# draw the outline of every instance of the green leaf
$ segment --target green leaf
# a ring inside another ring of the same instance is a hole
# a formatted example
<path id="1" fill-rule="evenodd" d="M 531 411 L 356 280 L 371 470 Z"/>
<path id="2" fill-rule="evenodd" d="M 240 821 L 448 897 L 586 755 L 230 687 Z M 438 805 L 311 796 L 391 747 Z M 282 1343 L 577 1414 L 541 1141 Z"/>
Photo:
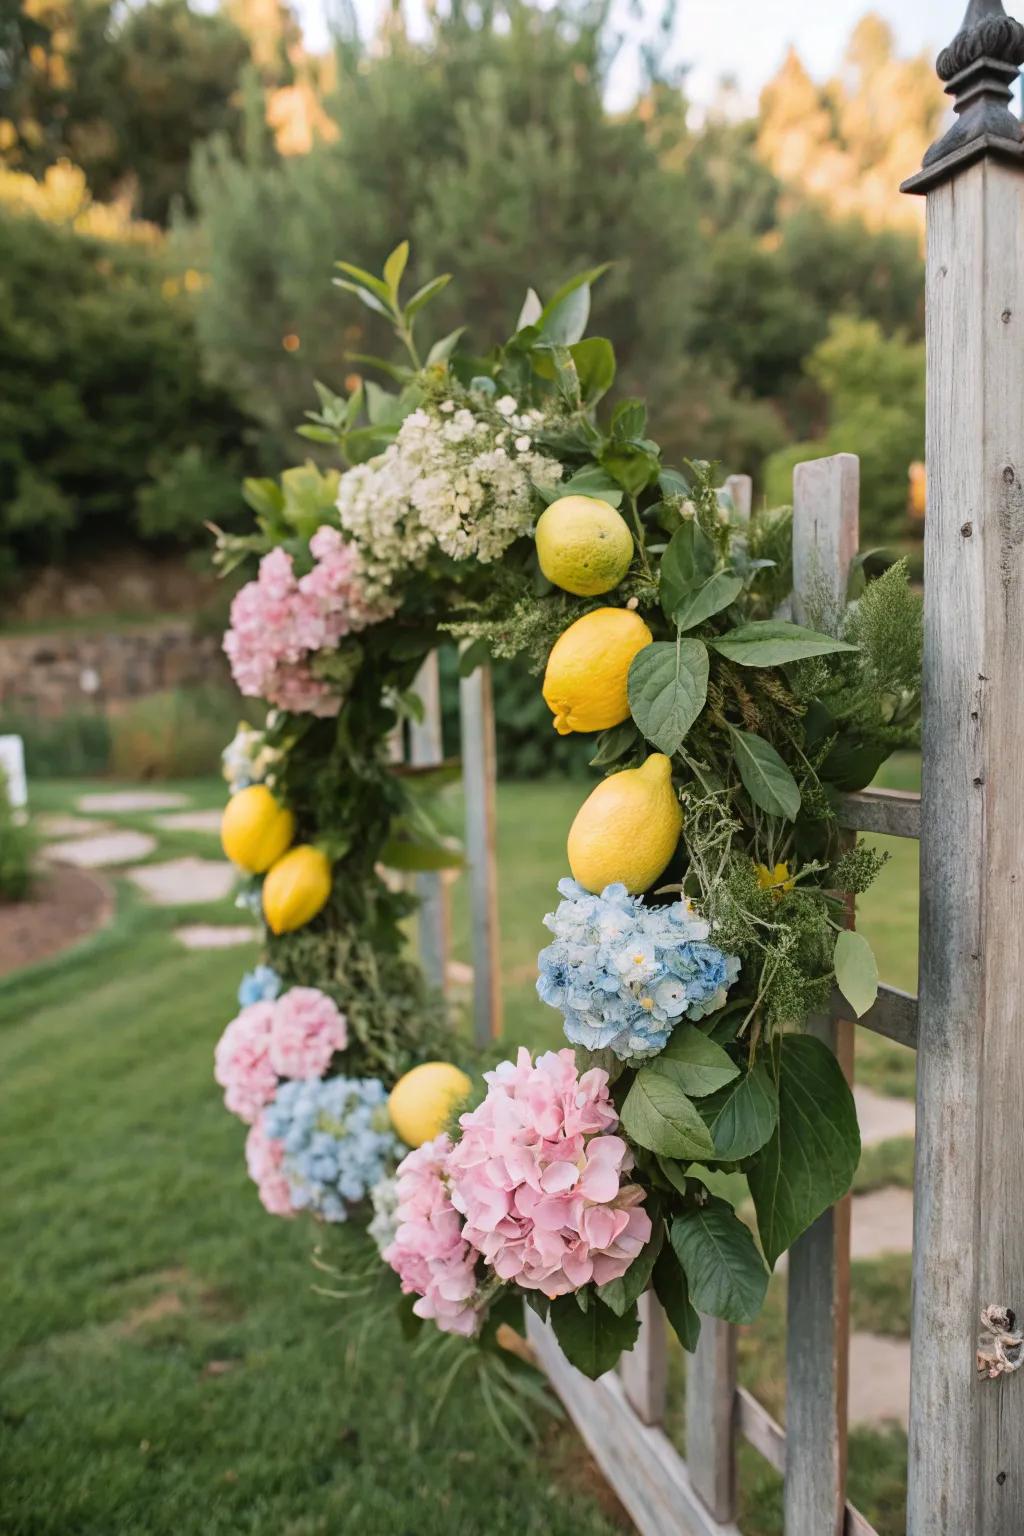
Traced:
<path id="1" fill-rule="evenodd" d="M 690 481 L 682 472 L 670 467 L 662 468 L 659 478 L 659 486 L 664 496 L 685 497 L 689 496 L 691 485 Z"/>
<path id="2" fill-rule="evenodd" d="M 739 774 L 745 788 L 756 806 L 770 815 L 794 821 L 800 809 L 801 797 L 799 788 L 790 770 L 773 746 L 755 734 L 739 731 L 730 726 L 729 731 Z"/>
<path id="3" fill-rule="evenodd" d="M 365 270 L 345 261 L 337 260 L 334 265 L 340 270 L 346 273 L 349 278 L 353 280 L 356 287 L 365 289 L 374 294 L 387 306 L 391 297 L 386 282 Z M 341 280 L 334 280 L 341 285 Z"/>
<path id="4" fill-rule="evenodd" d="M 610 263 L 604 263 L 577 275 L 559 288 L 537 318 L 537 323 L 546 341 L 559 345 L 569 346 L 579 341 L 584 334 L 590 310 L 590 285 L 608 269 Z"/>
<path id="5" fill-rule="evenodd" d="M 677 642 L 658 642 L 647 645 L 633 658 L 628 677 L 628 699 L 632 716 L 642 733 L 663 753 L 671 757 L 681 744 L 706 703 L 709 672 L 709 660 L 706 648 L 701 641 L 677 639 Z"/>
<path id="6" fill-rule="evenodd" d="M 635 1305 L 620 1317 L 595 1298 L 585 1313 L 581 1311 L 573 1294 L 554 1299 L 550 1309 L 550 1319 L 556 1338 L 567 1360 L 593 1381 L 613 1368 L 623 1352 L 632 1348 L 639 1334 L 639 1322 Z"/>
<path id="7" fill-rule="evenodd" d="M 337 445 L 341 439 L 342 435 L 339 430 L 320 426 L 303 424 L 296 429 L 297 433 L 308 440 L 324 444 Z"/>
<path id="8" fill-rule="evenodd" d="M 597 1297 L 618 1316 L 622 1316 L 635 1303 L 648 1287 L 655 1262 L 662 1248 L 665 1230 L 663 1221 L 659 1218 L 654 1223 L 651 1239 L 634 1259 L 623 1276 L 597 1288 Z"/>
<path id="9" fill-rule="evenodd" d="M 621 442 L 634 441 L 643 438 L 646 430 L 647 410 L 643 400 L 636 398 L 627 398 L 619 403 L 614 410 L 611 421 L 611 435 Z"/>
<path id="10" fill-rule="evenodd" d="M 584 495 L 603 500 L 616 509 L 620 506 L 623 499 L 623 491 L 599 464 L 585 465 L 566 482 L 561 483 L 556 486 L 553 493 L 549 492 L 546 498 L 549 502 L 567 495 Z"/>
<path id="11" fill-rule="evenodd" d="M 621 1119 L 623 1127 L 634 1141 L 651 1151 L 673 1158 L 704 1159 L 714 1155 L 714 1145 L 710 1132 L 690 1099 L 670 1076 L 646 1066 L 638 1071 L 622 1108 Z"/>
<path id="12" fill-rule="evenodd" d="M 467 327 L 463 325 L 458 327 L 446 336 L 440 339 L 431 346 L 426 359 L 428 365 L 441 363 L 446 361 L 451 357 Z"/>
<path id="13" fill-rule="evenodd" d="M 637 496 L 658 478 L 660 461 L 655 453 L 629 444 L 607 446 L 600 454 L 600 462 L 617 483 L 631 496 Z"/>
<path id="14" fill-rule="evenodd" d="M 683 1348 L 692 1353 L 696 1349 L 701 1327 L 701 1320 L 690 1300 L 687 1278 L 671 1248 L 663 1248 L 654 1267 L 652 1281 L 655 1293 L 665 1312 L 671 1326 Z"/>
<path id="15" fill-rule="evenodd" d="M 749 1230 L 736 1216 L 731 1205 L 713 1196 L 703 1206 L 682 1213 L 673 1220 L 671 1228 L 672 1247 L 687 1278 L 690 1300 L 697 1310 L 736 1324 L 748 1324 L 756 1318 L 762 1305 L 770 1277 Z"/>
<path id="16" fill-rule="evenodd" d="M 432 872 L 447 869 L 460 869 L 465 867 L 465 860 L 462 852 L 453 840 L 431 843 L 408 840 L 400 836 L 390 836 L 379 854 L 379 861 L 389 868 L 406 872 Z"/>
<path id="17" fill-rule="evenodd" d="M 284 493 L 276 481 L 268 478 L 246 478 L 242 484 L 242 495 L 247 504 L 260 516 L 274 520 L 284 508 Z"/>
<path id="18" fill-rule="evenodd" d="M 339 278 L 333 278 L 333 284 L 355 295 L 370 309 L 374 312 L 390 318 L 390 312 L 387 300 L 382 300 L 362 286 Z"/>
<path id="19" fill-rule="evenodd" d="M 406 321 L 410 323 L 423 307 L 446 288 L 451 280 L 451 274 L 443 274 L 423 285 L 410 299 L 404 310 Z"/>
<path id="20" fill-rule="evenodd" d="M 535 327 L 540 318 L 543 311 L 543 306 L 539 297 L 533 288 L 529 287 L 521 308 L 515 329 L 517 333 L 528 327 Z"/>
<path id="21" fill-rule="evenodd" d="M 486 665 L 490 659 L 490 651 L 487 641 L 482 638 L 477 638 L 471 642 L 460 652 L 458 664 L 458 673 L 461 678 L 469 677 L 479 666 Z"/>
<path id="22" fill-rule="evenodd" d="M 774 1132 L 778 1121 L 778 1095 L 774 1081 L 762 1063 L 756 1063 L 749 1072 L 716 1093 L 703 1099 L 698 1107 L 713 1136 L 716 1161 L 737 1162 L 756 1153 L 766 1144 Z"/>
<path id="23" fill-rule="evenodd" d="M 606 394 L 614 382 L 616 370 L 615 354 L 611 342 L 602 337 L 592 337 L 581 340 L 569 347 L 578 377 L 580 392 L 584 403 L 592 406 Z"/>
<path id="24" fill-rule="evenodd" d="M 383 269 L 384 279 L 389 289 L 393 306 L 397 309 L 399 289 L 408 260 L 409 252 L 409 240 L 404 240 L 391 252 L 385 261 Z"/>
<path id="25" fill-rule="evenodd" d="M 859 1019 L 864 1016 L 877 1000 L 879 979 L 877 965 L 872 948 L 862 933 L 845 929 L 837 937 L 834 954 L 834 964 L 837 984 L 841 993 L 850 1004 Z"/>
<path id="26" fill-rule="evenodd" d="M 771 1267 L 811 1223 L 850 1189 L 860 1156 L 860 1139 L 853 1096 L 834 1055 L 822 1041 L 808 1035 L 787 1035 L 782 1038 L 779 1077 L 779 1119 L 775 1133 L 747 1173 L 764 1251 Z"/>
<path id="27" fill-rule="evenodd" d="M 725 1050 L 691 1024 L 679 1023 L 675 1027 L 667 1044 L 659 1055 L 648 1065 L 659 1071 L 671 1066 L 672 1075 L 684 1092 L 691 1097 L 703 1097 L 720 1089 L 738 1077 L 739 1069 Z"/>
<path id="28" fill-rule="evenodd" d="M 710 642 L 726 658 L 741 665 L 756 667 L 771 667 L 826 654 L 857 651 L 857 646 L 785 621 L 767 620 L 748 623 Z"/>
<path id="29" fill-rule="evenodd" d="M 616 762 L 637 745 L 642 739 L 632 719 L 615 726 L 607 729 L 598 736 L 596 742 L 597 750 L 589 765 L 596 767 L 606 767 Z"/>
<path id="30" fill-rule="evenodd" d="M 666 616 L 671 619 L 684 600 L 711 578 L 716 561 L 715 548 L 694 519 L 688 519 L 673 534 L 661 562 L 660 571 L 660 600 Z"/>
<path id="31" fill-rule="evenodd" d="M 743 590 L 743 578 L 724 571 L 712 575 L 701 587 L 685 596 L 671 617 L 680 632 L 684 632 L 699 625 L 731 605 Z"/>

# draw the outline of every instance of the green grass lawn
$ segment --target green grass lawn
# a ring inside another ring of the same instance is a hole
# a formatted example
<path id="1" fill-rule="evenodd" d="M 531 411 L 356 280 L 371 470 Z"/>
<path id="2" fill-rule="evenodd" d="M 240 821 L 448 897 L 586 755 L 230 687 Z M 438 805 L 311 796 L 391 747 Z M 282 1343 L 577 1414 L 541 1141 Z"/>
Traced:
<path id="1" fill-rule="evenodd" d="M 122 885 L 115 925 L 62 958 L 0 982 L 0 1066 L 6 1091 L 0 1141 L 6 1178 L 0 1213 L 4 1259 L 0 1313 L 0 1530 L 13 1536 L 216 1536 L 220 1533 L 387 1536 L 594 1535 L 621 1530 L 621 1521 L 570 1429 L 546 1425 L 539 1446 L 510 1449 L 494 1428 L 471 1380 L 432 1425 L 437 1367 L 409 1350 L 392 1318 L 313 1294 L 311 1247 L 322 1235 L 326 1257 L 344 1269 L 366 1255 L 358 1232 L 269 1219 L 259 1207 L 243 1166 L 244 1129 L 224 1111 L 210 1072 L 213 1044 L 230 1015 L 247 950 L 186 953 L 171 936 L 182 920 L 238 921 L 230 901 L 170 910 L 149 908 Z M 564 834 L 584 791 L 579 784 L 503 785 L 499 795 L 502 940 L 507 1042 L 557 1044 L 561 1020 L 535 998 L 534 962 L 563 863 Z M 864 919 L 891 979 L 913 986 L 907 848 L 900 849 Z M 897 1536 L 903 1437 L 862 1433 L 852 1445 L 855 1495 L 888 1536 Z M 783 1288 L 775 1284 L 764 1323 L 742 1343 L 745 1376 L 780 1410 Z M 745 1456 L 746 1531 L 763 1536 L 779 1531 L 777 1478 Z M 865 1048 L 865 1075 L 905 1092 L 913 1077 L 897 1047 Z M 215 852 L 215 840 L 200 833 L 161 833 L 157 857 Z M 34 785 L 35 810 L 69 810 L 84 784 Z M 460 881 L 454 892 L 455 950 L 467 960 L 465 894 Z M 220 804 L 224 790 L 213 782 L 180 785 L 196 806 Z M 885 1276 L 878 1275 L 865 1305 L 883 1311 Z M 151 830 L 148 816 L 102 817 Z M 881 1164 L 866 1175 L 875 1185 L 886 1177 Z"/>

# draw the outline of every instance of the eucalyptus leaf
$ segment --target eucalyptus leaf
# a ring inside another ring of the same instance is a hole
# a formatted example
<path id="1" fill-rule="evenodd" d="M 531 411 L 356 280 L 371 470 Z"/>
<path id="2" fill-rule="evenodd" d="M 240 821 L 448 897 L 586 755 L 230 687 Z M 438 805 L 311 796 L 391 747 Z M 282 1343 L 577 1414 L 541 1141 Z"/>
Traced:
<path id="1" fill-rule="evenodd" d="M 778 1093 L 773 1079 L 763 1064 L 758 1062 L 745 1074 L 710 1096 L 703 1098 L 698 1108 L 713 1135 L 716 1161 L 737 1162 L 758 1152 L 770 1139 L 778 1122 Z"/>
<path id="2" fill-rule="evenodd" d="M 751 799 L 757 807 L 770 815 L 794 821 L 799 812 L 801 801 L 800 789 L 789 768 L 774 747 L 764 739 L 752 733 L 742 732 L 730 726 L 729 732 L 740 777 Z"/>
<path id="3" fill-rule="evenodd" d="M 672 1248 L 664 1247 L 655 1264 L 652 1277 L 653 1289 L 681 1345 L 691 1353 L 696 1349 L 701 1329 L 701 1319 L 690 1300 L 687 1278 Z"/>
<path id="4" fill-rule="evenodd" d="M 730 606 L 743 591 L 743 578 L 722 570 L 713 575 L 700 587 L 685 596 L 673 614 L 672 619 L 680 633 L 692 629 Z"/>
<path id="5" fill-rule="evenodd" d="M 670 1076 L 646 1066 L 639 1070 L 630 1088 L 621 1111 L 622 1125 L 632 1139 L 649 1150 L 673 1158 L 705 1158 L 714 1156 L 714 1146 L 711 1134 L 691 1100 Z"/>
<path id="6" fill-rule="evenodd" d="M 826 1210 L 849 1190 L 860 1158 L 860 1138 L 853 1096 L 835 1056 L 821 1040 L 809 1035 L 785 1035 L 781 1042 L 779 1076 L 779 1121 L 773 1136 L 747 1171 L 748 1182 L 755 1205 L 763 1250 L 770 1265 Z"/>
<path id="7" fill-rule="evenodd" d="M 639 1321 L 635 1304 L 621 1317 L 595 1298 L 584 1313 L 580 1309 L 573 1295 L 559 1296 L 552 1302 L 549 1315 L 553 1330 L 564 1355 L 578 1370 L 594 1381 L 614 1367 L 622 1353 L 632 1348 L 639 1334 Z"/>
<path id="8" fill-rule="evenodd" d="M 697 1310 L 736 1324 L 752 1323 L 760 1311 L 768 1284 L 769 1274 L 749 1230 L 739 1219 L 726 1201 L 712 1197 L 704 1205 L 677 1215 L 671 1224 L 671 1244 L 688 1281 L 690 1301 Z"/>
<path id="9" fill-rule="evenodd" d="M 664 1071 L 671 1069 L 671 1075 L 687 1095 L 694 1098 L 703 1097 L 720 1089 L 738 1077 L 740 1070 L 726 1051 L 691 1024 L 679 1023 L 675 1027 L 666 1046 L 650 1064 L 653 1069 Z"/>
<path id="10" fill-rule="evenodd" d="M 719 653 L 737 664 L 755 667 L 771 667 L 826 654 L 857 651 L 857 646 L 782 620 L 765 620 L 748 623 L 710 642 Z"/>
<path id="11" fill-rule="evenodd" d="M 676 752 L 706 704 L 710 662 L 706 647 L 698 640 L 677 639 L 677 642 L 653 642 L 638 652 L 630 666 L 627 689 L 631 714 L 643 735 L 669 757 Z"/>
<path id="12" fill-rule="evenodd" d="M 876 1002 L 878 994 L 879 974 L 873 950 L 863 934 L 852 930 L 844 930 L 838 934 L 834 952 L 834 965 L 838 988 L 860 1019 Z"/>

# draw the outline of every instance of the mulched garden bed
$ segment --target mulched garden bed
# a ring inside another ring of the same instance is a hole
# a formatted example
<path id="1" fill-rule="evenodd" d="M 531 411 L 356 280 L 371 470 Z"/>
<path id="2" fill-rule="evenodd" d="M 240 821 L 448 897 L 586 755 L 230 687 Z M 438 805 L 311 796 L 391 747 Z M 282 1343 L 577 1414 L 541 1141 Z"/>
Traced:
<path id="1" fill-rule="evenodd" d="M 50 957 L 79 941 L 107 922 L 114 909 L 113 893 L 107 883 L 95 874 L 69 865 L 56 864 L 43 867 L 30 900 L 10 904 L 0 903 L 0 976 Z"/>

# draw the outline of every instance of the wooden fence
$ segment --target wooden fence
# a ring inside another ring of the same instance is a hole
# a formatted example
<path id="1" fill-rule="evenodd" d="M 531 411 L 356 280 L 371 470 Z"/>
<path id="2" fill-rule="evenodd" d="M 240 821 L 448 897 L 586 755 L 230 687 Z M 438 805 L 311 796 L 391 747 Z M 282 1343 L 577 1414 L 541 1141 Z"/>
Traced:
<path id="1" fill-rule="evenodd" d="M 980 1381 L 974 1364 L 980 1313 L 986 1307 L 1024 1305 L 1024 755 L 1024 150 L 1020 126 L 1004 107 L 1024 55 L 1024 27 L 1006 17 L 1000 0 L 971 0 L 963 29 L 938 62 L 960 115 L 904 190 L 927 194 L 927 474 L 923 797 L 871 790 L 841 799 L 840 818 L 848 830 L 921 839 L 921 1000 L 885 985 L 861 1026 L 918 1050 L 918 1115 L 907 1531 L 913 1536 L 1020 1536 L 1024 1529 L 1024 1374 Z M 789 1253 L 785 1430 L 736 1380 L 736 1329 L 707 1318 L 687 1372 L 685 1461 L 665 1430 L 666 1323 L 652 1296 L 643 1297 L 641 1338 L 617 1371 L 591 1383 L 566 1362 L 548 1328 L 529 1313 L 534 1348 L 595 1458 L 643 1536 L 737 1536 L 736 1446 L 745 1440 L 785 1476 L 785 1536 L 871 1536 L 872 1527 L 846 1500 L 850 1210 L 848 1199 L 820 1218 Z M 499 1033 L 498 905 L 495 862 L 494 729 L 488 675 L 480 671 L 462 684 L 463 756 L 473 922 L 474 1021 L 481 1044 Z M 838 603 L 858 544 L 858 460 L 841 454 L 796 466 L 794 478 L 794 617 L 825 578 Z M 424 878 L 423 950 L 435 976 L 444 976 L 443 889 L 433 875 Z M 837 994 L 831 1014 L 814 1025 L 852 1076 L 855 1031 Z M 750 512 L 750 482 L 735 477 L 725 488 L 740 513 Z M 440 752 L 428 720 L 420 751 Z"/>

